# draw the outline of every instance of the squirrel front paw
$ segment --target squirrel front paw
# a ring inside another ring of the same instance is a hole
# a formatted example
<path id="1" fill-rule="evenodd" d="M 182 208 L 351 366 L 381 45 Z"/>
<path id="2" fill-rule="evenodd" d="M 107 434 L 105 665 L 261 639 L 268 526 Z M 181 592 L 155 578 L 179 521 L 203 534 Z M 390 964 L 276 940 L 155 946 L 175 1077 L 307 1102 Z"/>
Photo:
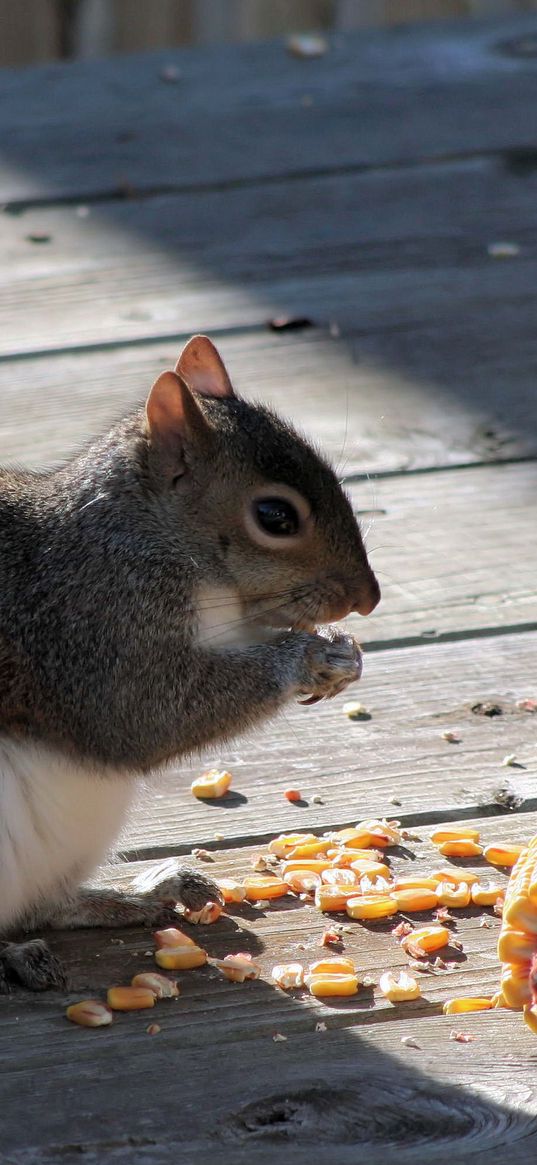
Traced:
<path id="1" fill-rule="evenodd" d="M 298 693 L 308 695 L 307 699 L 300 702 L 307 704 L 314 703 L 324 698 L 333 698 L 349 684 L 359 680 L 362 672 L 362 656 L 360 646 L 351 635 L 343 634 L 332 628 L 328 628 L 325 635 L 309 635 L 305 653 L 303 676 Z"/>

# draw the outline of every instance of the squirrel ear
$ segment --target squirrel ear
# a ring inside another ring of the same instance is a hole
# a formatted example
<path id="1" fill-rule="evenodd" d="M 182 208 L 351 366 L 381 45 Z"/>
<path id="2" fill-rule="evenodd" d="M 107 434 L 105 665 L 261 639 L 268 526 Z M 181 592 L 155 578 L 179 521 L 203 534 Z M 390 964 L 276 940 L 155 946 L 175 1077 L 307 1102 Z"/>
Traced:
<path id="1" fill-rule="evenodd" d="M 235 396 L 231 382 L 223 362 L 216 348 L 210 339 L 203 335 L 195 335 L 187 343 L 180 356 L 175 371 L 182 376 L 193 391 L 201 395 L 211 397 L 230 398 Z"/>
<path id="2" fill-rule="evenodd" d="M 157 379 L 153 385 L 146 402 L 146 415 L 151 439 L 163 456 L 172 476 L 177 476 L 185 472 L 184 446 L 187 441 L 200 443 L 207 431 L 207 423 L 187 385 L 179 374 L 171 371 L 164 371 Z"/>

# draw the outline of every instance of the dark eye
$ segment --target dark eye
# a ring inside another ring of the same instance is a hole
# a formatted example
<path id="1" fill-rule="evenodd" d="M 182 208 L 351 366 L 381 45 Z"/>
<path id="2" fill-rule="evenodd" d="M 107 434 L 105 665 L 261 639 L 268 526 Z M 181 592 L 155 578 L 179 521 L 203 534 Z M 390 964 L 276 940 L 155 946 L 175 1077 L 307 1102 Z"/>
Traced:
<path id="1" fill-rule="evenodd" d="M 300 520 L 298 512 L 291 502 L 284 499 L 275 497 L 259 500 L 254 503 L 254 513 L 260 527 L 269 534 L 276 537 L 292 537 L 298 533 L 300 526 Z"/>

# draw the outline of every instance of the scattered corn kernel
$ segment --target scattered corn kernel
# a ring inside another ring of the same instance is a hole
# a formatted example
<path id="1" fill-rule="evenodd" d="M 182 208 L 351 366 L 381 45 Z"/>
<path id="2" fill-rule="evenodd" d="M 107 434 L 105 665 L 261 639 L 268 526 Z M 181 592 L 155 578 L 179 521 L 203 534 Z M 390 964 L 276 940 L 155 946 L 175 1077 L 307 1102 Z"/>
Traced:
<path id="1" fill-rule="evenodd" d="M 356 823 L 356 830 L 369 832 L 373 844 L 383 847 L 389 845 L 398 845 L 402 839 L 402 834 L 398 827 L 400 823 L 383 819 L 369 819 Z"/>
<path id="2" fill-rule="evenodd" d="M 184 912 L 185 918 L 193 925 L 201 924 L 206 925 L 214 923 L 220 918 L 223 909 L 220 903 L 209 901 L 199 910 L 195 911 L 187 908 Z"/>
<path id="3" fill-rule="evenodd" d="M 490 845 L 485 847 L 483 851 L 484 858 L 491 864 L 504 867 L 513 867 L 516 863 L 526 847 L 521 845 L 511 843 L 507 845 Z"/>
<path id="4" fill-rule="evenodd" d="M 193 781 L 191 785 L 191 791 L 195 797 L 202 799 L 215 799 L 223 797 L 229 789 L 232 782 L 232 778 L 231 774 L 225 771 L 220 771 L 216 769 L 212 769 L 202 774 Z"/>
<path id="5" fill-rule="evenodd" d="M 282 834 L 271 840 L 268 846 L 268 851 L 273 854 L 281 858 L 286 858 L 292 850 L 296 846 L 317 840 L 313 834 L 299 833 L 295 834 Z"/>
<path id="6" fill-rule="evenodd" d="M 465 840 L 471 840 L 477 843 L 480 839 L 480 832 L 471 828 L 450 826 L 451 827 L 443 827 L 436 830 L 432 833 L 430 839 L 433 844 L 438 846 L 450 841 Z"/>
<path id="7" fill-rule="evenodd" d="M 370 714 L 365 706 L 361 703 L 357 701 L 348 701 L 343 704 L 343 712 L 349 719 L 354 721 L 367 720 L 371 719 Z"/>
<path id="8" fill-rule="evenodd" d="M 483 852 L 483 848 L 469 837 L 461 840 L 446 841 L 438 846 L 438 850 L 443 856 L 462 857 L 474 857 L 481 856 Z"/>
<path id="9" fill-rule="evenodd" d="M 330 841 L 327 839 L 314 838 L 313 840 L 301 843 L 293 847 L 288 854 L 289 858 L 300 858 L 321 857 L 330 847 Z"/>
<path id="10" fill-rule="evenodd" d="M 244 885 L 246 892 L 246 899 L 249 901 L 263 901 L 275 899 L 287 895 L 289 887 L 282 878 L 274 876 L 251 875 L 244 879 Z"/>
<path id="11" fill-rule="evenodd" d="M 439 878 L 427 877 L 420 878 L 418 877 L 403 877 L 395 880 L 394 885 L 394 890 L 397 891 L 411 889 L 425 889 L 434 891 L 435 893 L 439 882 Z"/>
<path id="12" fill-rule="evenodd" d="M 236 903 L 242 902 L 246 896 L 246 890 L 244 886 L 234 879 L 224 879 L 218 880 L 218 885 L 223 897 L 225 904 Z"/>
<path id="13" fill-rule="evenodd" d="M 157 999 L 170 998 L 177 997 L 180 993 L 178 984 L 176 980 L 168 978 L 155 972 L 146 972 L 135 975 L 131 981 L 133 987 L 143 988 L 152 991 Z"/>
<path id="14" fill-rule="evenodd" d="M 250 954 L 241 952 L 234 955 L 230 954 L 225 956 L 223 960 L 214 960 L 214 964 L 225 976 L 230 981 L 242 983 L 246 980 L 255 979 L 259 978 L 261 967 L 255 962 Z"/>
<path id="15" fill-rule="evenodd" d="M 113 1021 L 113 1015 L 111 1009 L 105 1004 L 99 1000 L 87 999 L 69 1006 L 66 1010 L 66 1017 L 72 1022 L 78 1025 L 86 1027 L 97 1027 L 110 1025 Z"/>
<path id="16" fill-rule="evenodd" d="M 349 917 L 360 920 L 370 920 L 386 918 L 397 912 L 398 908 L 396 899 L 390 895 L 363 895 L 360 897 L 350 897 L 346 905 L 346 910 Z"/>
<path id="17" fill-rule="evenodd" d="M 114 1010 L 125 1011 L 144 1009 L 154 1006 L 156 997 L 153 991 L 146 988 L 134 986 L 116 986 L 108 989 L 107 994 L 107 1000 L 109 1007 Z"/>
<path id="18" fill-rule="evenodd" d="M 378 895 L 384 895 L 391 892 L 393 888 L 393 882 L 383 877 L 377 877 L 371 878 L 367 875 L 360 878 L 359 887 L 361 893 L 365 895 L 375 894 Z"/>
<path id="19" fill-rule="evenodd" d="M 296 893 L 314 894 L 316 890 L 321 884 L 321 879 L 320 875 L 312 871 L 301 869 L 288 872 L 284 880 L 289 888 Z"/>
<path id="20" fill-rule="evenodd" d="M 298 802 L 302 800 L 302 795 L 300 791 L 296 789 L 288 789 L 284 791 L 284 797 L 290 802 Z"/>
<path id="21" fill-rule="evenodd" d="M 464 908 L 470 905 L 471 899 L 471 893 L 469 885 L 464 882 L 456 884 L 446 882 L 438 884 L 437 889 L 438 902 L 442 906 L 447 907 Z"/>
<path id="22" fill-rule="evenodd" d="M 449 1015 L 470 1012 L 487 1010 L 492 1007 L 492 1002 L 491 998 L 485 997 L 460 997 L 447 1000 L 443 1005 L 442 1011 L 445 1015 Z"/>
<path id="23" fill-rule="evenodd" d="M 355 871 L 349 868 L 334 868 L 323 871 L 321 879 L 324 884 L 333 885 L 352 886 L 357 884 L 357 875 Z"/>
<path id="24" fill-rule="evenodd" d="M 315 906 L 322 911 L 338 911 L 345 910 L 347 902 L 349 898 L 356 895 L 357 891 L 357 886 L 325 885 L 319 885 L 315 892 Z"/>
<path id="25" fill-rule="evenodd" d="M 418 948 L 424 952 L 430 952 L 441 948 L 449 943 L 451 936 L 449 931 L 446 927 L 440 926 L 431 926 L 417 929 L 402 938 L 401 944 L 402 948 L 407 952 L 410 946 L 413 949 Z"/>
<path id="26" fill-rule="evenodd" d="M 456 885 L 463 882 L 468 884 L 469 878 L 472 877 L 477 883 L 479 880 L 475 874 L 467 869 L 458 868 L 454 866 L 433 871 L 431 877 L 436 878 L 438 882 L 448 882 Z"/>
<path id="27" fill-rule="evenodd" d="M 170 927 L 154 932 L 153 936 L 157 948 L 165 948 L 169 947 L 176 948 L 180 946 L 186 946 L 195 947 L 196 944 L 192 938 L 180 930 L 174 927 Z"/>
<path id="28" fill-rule="evenodd" d="M 305 981 L 312 995 L 316 997 L 341 996 L 348 996 L 356 994 L 359 986 L 358 977 L 352 974 L 330 974 L 324 973 L 320 975 L 307 975 Z"/>
<path id="29" fill-rule="evenodd" d="M 394 1003 L 402 1001 L 412 1000 L 420 997 L 421 993 L 420 987 L 417 981 L 405 971 L 401 971 L 398 975 L 388 971 L 381 975 L 379 982 L 379 988 L 388 1000 Z"/>
<path id="30" fill-rule="evenodd" d="M 382 856 L 380 851 L 372 848 L 359 849 L 357 848 L 345 848 L 341 849 L 329 849 L 326 856 L 331 859 L 331 863 L 334 868 L 347 867 L 351 866 L 354 861 L 382 862 Z"/>
<path id="31" fill-rule="evenodd" d="M 426 911 L 432 909 L 438 905 L 439 900 L 436 892 L 429 889 L 410 888 L 398 891 L 392 891 L 391 894 L 397 905 L 398 910 L 406 912 L 411 912 Z"/>
<path id="32" fill-rule="evenodd" d="M 320 874 L 325 870 L 331 868 L 331 863 L 328 858 L 322 859 L 305 858 L 303 859 L 289 859 L 284 861 L 281 868 L 281 877 L 285 878 L 289 872 L 297 870 L 303 871 L 306 870 Z"/>
<path id="33" fill-rule="evenodd" d="M 369 830 L 360 828 L 358 825 L 356 828 L 350 827 L 334 832 L 329 835 L 331 840 L 339 846 L 343 846 L 350 849 L 363 848 L 368 849 L 371 837 Z"/>
<path id="34" fill-rule="evenodd" d="M 356 974 L 356 969 L 353 960 L 345 956 L 337 955 L 332 957 L 326 957 L 316 961 L 309 966 L 308 973 L 314 976 L 325 974 Z"/>
<path id="35" fill-rule="evenodd" d="M 166 946 L 156 950 L 154 957 L 157 964 L 164 969 L 171 970 L 180 970 L 193 969 L 203 965 L 207 962 L 207 952 L 193 943 L 190 945 L 182 945 L 175 947 Z"/>
<path id="36" fill-rule="evenodd" d="M 304 969 L 301 963 L 291 963 L 273 966 L 271 976 L 275 983 L 283 990 L 287 990 L 303 986 L 304 982 Z"/>
<path id="37" fill-rule="evenodd" d="M 490 906 L 495 904 L 499 896 L 502 894 L 504 887 L 498 883 L 490 882 L 482 884 L 478 882 L 474 882 L 471 887 L 471 895 L 472 901 L 475 905 L 484 906 Z"/>
<path id="38" fill-rule="evenodd" d="M 360 878 L 366 876 L 370 878 L 374 878 L 381 877 L 387 880 L 391 877 L 389 868 L 385 863 L 381 862 L 359 859 L 350 863 L 350 867 Z"/>

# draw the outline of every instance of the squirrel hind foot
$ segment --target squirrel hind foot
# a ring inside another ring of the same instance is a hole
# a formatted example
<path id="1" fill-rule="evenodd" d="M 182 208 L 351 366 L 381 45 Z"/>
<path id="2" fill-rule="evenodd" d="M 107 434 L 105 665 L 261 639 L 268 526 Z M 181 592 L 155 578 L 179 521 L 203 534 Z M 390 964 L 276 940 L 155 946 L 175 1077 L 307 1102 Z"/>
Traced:
<path id="1" fill-rule="evenodd" d="M 223 903 L 223 898 L 220 890 L 215 881 L 203 874 L 188 867 L 180 867 L 173 876 L 157 884 L 151 893 L 152 898 L 161 902 L 178 903 L 189 910 L 200 911 L 209 901 Z"/>
<path id="2" fill-rule="evenodd" d="M 16 986 L 21 986 L 31 991 L 66 990 L 67 980 L 62 964 L 42 939 L 35 939 L 20 943 L 7 943 L 0 951 L 0 993 L 8 993 Z"/>

